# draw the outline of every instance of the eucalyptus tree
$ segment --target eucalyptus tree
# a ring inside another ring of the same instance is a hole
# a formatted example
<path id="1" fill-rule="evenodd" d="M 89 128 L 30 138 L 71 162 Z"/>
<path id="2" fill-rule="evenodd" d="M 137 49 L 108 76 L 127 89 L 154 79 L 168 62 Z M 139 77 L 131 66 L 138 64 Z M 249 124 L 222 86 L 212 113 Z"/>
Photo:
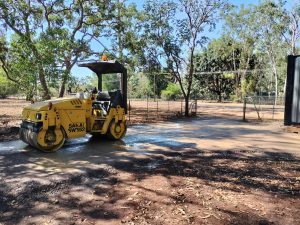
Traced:
<path id="1" fill-rule="evenodd" d="M 244 43 L 241 56 L 241 62 L 239 68 L 246 72 L 249 67 L 249 61 L 254 53 L 267 53 L 265 54 L 259 54 L 268 59 L 268 64 L 272 72 L 272 77 L 274 77 L 275 87 L 275 96 L 278 96 L 279 76 L 278 67 L 281 60 L 287 53 L 287 47 L 283 39 L 282 34 L 286 34 L 288 31 L 288 21 L 285 15 L 284 5 L 284 1 L 265 0 L 256 5 L 250 5 L 247 7 L 241 6 L 240 8 L 236 7 L 233 9 L 225 16 L 226 20 L 227 32 L 231 33 L 232 37 L 238 41 Z M 238 79 L 243 80 L 245 77 L 245 73 L 240 77 L 238 72 Z M 241 81 L 237 89 L 241 87 Z"/>
<path id="2" fill-rule="evenodd" d="M 204 34 L 205 30 L 213 30 L 219 15 L 219 10 L 225 7 L 227 1 L 219 0 L 185 0 L 173 1 L 167 0 L 156 2 L 158 1 L 148 0 L 144 6 L 144 33 L 147 38 L 148 46 L 154 46 L 159 49 L 160 61 L 166 64 L 168 71 L 173 77 L 175 81 L 179 83 L 181 90 L 185 100 L 185 116 L 189 116 L 189 102 L 195 69 L 194 61 L 197 48 L 202 46 L 207 40 L 207 38 Z"/>
<path id="3" fill-rule="evenodd" d="M 255 22 L 255 16 L 251 7 L 245 7 L 243 5 L 239 7 L 234 6 L 228 11 L 223 14 L 225 21 L 225 26 L 224 26 L 226 34 L 230 35 L 233 40 L 235 40 L 231 46 L 232 48 L 232 52 L 231 56 L 233 64 L 233 70 L 236 71 L 235 76 L 235 94 L 240 101 L 243 97 L 242 88 L 242 83 L 246 76 L 246 72 L 249 68 L 251 59 L 255 51 L 256 41 L 257 41 L 256 37 L 255 32 L 252 28 Z M 239 43 L 244 43 L 241 45 L 237 44 Z M 240 50 L 237 52 L 237 48 Z"/>
<path id="4" fill-rule="evenodd" d="M 284 39 L 288 45 L 290 49 L 289 54 L 294 55 L 298 54 L 297 53 L 297 43 L 300 39 L 300 3 L 296 3 L 298 4 L 293 5 L 291 9 L 289 10 L 285 9 L 283 12 L 282 16 L 288 21 L 288 29 L 286 32 L 282 32 Z"/>
<path id="5" fill-rule="evenodd" d="M 235 79 L 234 80 L 235 70 L 234 72 L 235 65 L 240 65 L 240 57 L 241 49 L 242 45 L 234 40 L 229 36 L 223 34 L 219 39 L 215 39 L 210 42 L 207 47 L 203 49 L 201 53 L 196 54 L 195 59 L 195 66 L 196 70 L 195 79 L 195 85 L 199 85 L 202 90 L 206 90 L 211 93 L 205 93 L 209 96 L 217 96 L 218 101 L 221 102 L 224 96 L 228 98 L 232 95 L 234 91 Z M 232 57 L 232 52 L 235 51 L 236 57 Z"/>
<path id="6" fill-rule="evenodd" d="M 3 72 L 6 78 L 17 85 L 18 89 L 24 93 L 25 93 L 27 100 L 31 100 L 36 93 L 37 89 L 38 75 L 38 68 L 34 61 L 34 57 L 31 50 L 23 40 L 17 36 L 13 35 L 10 42 L 9 48 L 4 38 L 4 40 L 0 46 L 1 51 L 0 58 L 0 64 Z"/>
<path id="7" fill-rule="evenodd" d="M 124 62 L 124 53 L 125 45 L 127 44 L 126 40 L 126 36 L 127 32 L 131 32 L 131 28 L 133 28 L 133 24 L 132 21 L 137 13 L 136 5 L 132 4 L 127 5 L 126 0 L 113 0 L 112 5 L 110 19 L 106 21 L 106 25 L 104 29 L 104 36 L 110 40 L 112 44 L 112 49 L 113 53 L 120 61 Z"/>
<path id="8" fill-rule="evenodd" d="M 111 0 L 111 14 L 109 15 L 109 19 L 104 22 L 104 29 L 102 29 L 102 34 L 103 32 L 105 38 L 110 41 L 110 49 L 106 50 L 111 52 L 107 53 L 117 59 L 123 63 L 128 65 L 129 72 L 129 76 L 135 72 L 138 72 L 146 63 L 144 55 L 145 41 L 141 36 L 142 25 L 140 22 L 144 15 L 137 8 L 136 4 L 131 2 L 131 3 L 127 0 Z"/>
<path id="9" fill-rule="evenodd" d="M 195 78 L 196 80 L 194 88 L 199 89 L 196 85 L 198 84 L 202 89 L 209 93 L 202 93 L 202 97 L 205 94 L 208 96 L 217 96 L 218 101 L 222 101 L 223 97 L 227 99 L 232 98 L 239 100 L 235 94 L 236 80 L 236 74 L 239 73 L 236 69 L 242 62 L 243 58 L 242 52 L 244 43 L 236 41 L 228 34 L 224 34 L 219 38 L 212 40 L 201 52 L 196 54 L 196 71 Z M 260 91 L 259 86 L 263 78 L 261 71 L 265 65 L 265 61 L 260 61 L 262 57 L 261 57 L 259 52 L 255 52 L 249 59 L 248 71 L 245 76 L 241 85 L 241 93 L 246 94 L 250 93 L 254 94 Z M 233 58 L 233 51 L 235 56 Z"/>
<path id="10" fill-rule="evenodd" d="M 71 70 L 78 60 L 88 58 L 91 54 L 90 43 L 93 39 L 97 39 L 101 34 L 101 30 L 103 27 L 103 22 L 109 19 L 112 7 L 110 0 L 99 0 L 91 2 L 87 0 L 74 0 L 70 2 L 53 0 L 48 1 L 44 0 L 37 0 L 41 6 L 45 20 L 42 26 L 42 31 L 41 40 L 46 48 L 45 51 L 48 54 L 53 54 L 56 60 L 56 64 L 60 71 L 60 75 L 61 83 L 59 93 L 59 97 L 63 97 L 66 84 L 70 77 Z"/>
<path id="11" fill-rule="evenodd" d="M 22 42 L 29 48 L 33 56 L 32 60 L 37 67 L 39 80 L 43 90 L 43 96 L 45 99 L 49 99 L 50 95 L 46 79 L 45 71 L 43 67 L 41 52 L 39 50 L 36 44 L 37 42 L 37 38 L 41 24 L 43 23 L 43 17 L 41 8 L 38 5 L 36 1 L 28 1 L 22 0 L 18 1 L 8 0 L 0 0 L 0 20 L 3 25 L 10 30 L 20 38 Z"/>
<path id="12" fill-rule="evenodd" d="M 254 30 L 258 41 L 258 47 L 260 51 L 264 51 L 267 53 L 270 63 L 275 83 L 275 97 L 279 96 L 278 95 L 278 90 L 279 78 L 278 65 L 281 59 L 286 56 L 287 52 L 288 52 L 282 38 L 282 33 L 286 32 L 288 26 L 287 21 L 283 19 L 282 15 L 284 4 L 284 2 L 282 1 L 275 2 L 274 0 L 266 0 L 253 8 L 255 17 L 254 23 L 251 30 Z"/>
<path id="13" fill-rule="evenodd" d="M 92 2 L 85 0 L 75 0 L 71 1 L 55 0 L 22 0 L 18 1 L 8 0 L 0 0 L 0 20 L 6 28 L 19 37 L 22 41 L 30 50 L 33 56 L 31 60 L 37 68 L 39 81 L 43 91 L 43 96 L 46 100 L 50 98 L 48 83 L 54 80 L 56 84 L 58 79 L 61 81 L 59 95 L 61 98 L 65 91 L 65 86 L 70 76 L 71 70 L 79 59 L 87 58 L 91 54 L 90 45 L 91 39 L 97 39 L 100 35 L 103 21 L 108 19 L 108 15 L 111 14 L 111 7 L 110 0 L 99 0 Z"/>

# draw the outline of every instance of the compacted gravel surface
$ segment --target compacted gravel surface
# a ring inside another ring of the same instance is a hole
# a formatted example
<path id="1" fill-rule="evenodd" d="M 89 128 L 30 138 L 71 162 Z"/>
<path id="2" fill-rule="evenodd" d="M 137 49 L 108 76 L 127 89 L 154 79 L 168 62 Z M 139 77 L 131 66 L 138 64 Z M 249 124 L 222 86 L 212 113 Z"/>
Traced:
<path id="1" fill-rule="evenodd" d="M 122 141 L 112 142 L 87 137 L 68 141 L 64 147 L 56 153 L 46 154 L 35 150 L 18 140 L 0 143 L 0 224 L 172 224 L 300 224 L 300 151 L 299 147 L 300 135 L 285 133 L 279 124 L 262 123 L 258 124 L 244 123 L 238 120 L 213 116 L 202 117 L 195 119 L 189 119 L 145 125 L 134 125 L 129 128 L 126 136 Z"/>

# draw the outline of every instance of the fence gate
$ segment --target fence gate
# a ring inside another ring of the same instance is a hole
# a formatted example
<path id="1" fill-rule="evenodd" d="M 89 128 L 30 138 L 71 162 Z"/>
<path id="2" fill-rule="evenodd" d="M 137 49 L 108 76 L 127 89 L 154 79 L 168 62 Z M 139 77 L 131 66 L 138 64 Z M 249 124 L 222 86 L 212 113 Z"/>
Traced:
<path id="1" fill-rule="evenodd" d="M 245 122 L 247 118 L 251 118 L 253 119 L 257 118 L 258 120 L 267 119 L 271 120 L 272 119 L 281 119 L 283 118 L 284 108 L 284 104 L 285 100 L 283 97 L 267 96 L 249 96 L 244 98 L 243 115 L 243 119 Z"/>

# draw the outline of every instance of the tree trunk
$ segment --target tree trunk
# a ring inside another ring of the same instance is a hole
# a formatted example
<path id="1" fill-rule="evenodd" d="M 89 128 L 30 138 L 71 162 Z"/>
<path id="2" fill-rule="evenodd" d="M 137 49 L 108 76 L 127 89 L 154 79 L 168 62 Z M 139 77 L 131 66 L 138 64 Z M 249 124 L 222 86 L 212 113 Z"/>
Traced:
<path id="1" fill-rule="evenodd" d="M 62 78 L 61 86 L 59 92 L 59 98 L 60 98 L 64 97 L 65 91 L 65 87 L 70 73 L 72 68 L 72 66 L 71 62 L 66 60 L 66 70 L 65 70 L 63 75 Z"/>
<path id="2" fill-rule="evenodd" d="M 40 65 L 39 68 L 39 80 L 40 80 L 43 91 L 43 95 L 42 98 L 46 100 L 52 99 L 51 98 L 51 97 L 49 93 L 49 91 L 45 78 L 44 70 Z"/>
<path id="3" fill-rule="evenodd" d="M 188 82 L 187 90 L 185 98 L 185 117 L 188 117 L 189 115 L 189 100 L 191 91 L 192 81 L 193 83 L 194 69 L 194 52 L 196 44 L 196 36 L 194 35 L 193 45 L 192 46 L 190 50 L 191 50 L 190 59 L 190 65 L 188 77 Z"/>
<path id="4" fill-rule="evenodd" d="M 242 83 L 245 79 L 246 77 L 247 71 L 249 67 L 250 59 L 251 55 L 250 57 L 250 53 L 248 53 L 246 62 L 245 69 L 242 73 L 240 82 Z M 245 96 L 244 95 L 243 91 L 241 91 L 240 101 L 242 102 Z M 247 96 L 247 93 L 246 94 Z"/>
<path id="5" fill-rule="evenodd" d="M 24 30 L 20 29 L 18 30 L 14 25 L 16 24 L 10 22 L 7 18 L 5 19 L 4 19 L 6 23 L 12 30 L 26 41 L 26 43 L 32 51 L 33 54 L 35 59 L 34 58 L 34 62 L 38 65 L 39 79 L 40 80 L 43 91 L 43 95 L 42 97 L 47 100 L 51 98 L 45 77 L 45 72 L 43 66 L 42 66 L 40 61 L 39 61 L 41 58 L 36 46 L 35 46 L 34 42 L 31 38 L 31 34 L 29 26 L 29 22 L 28 19 L 30 14 L 24 13 L 23 14 L 23 21 L 25 25 Z"/>
<path id="6" fill-rule="evenodd" d="M 219 90 L 218 95 L 218 102 L 222 102 L 222 94 Z"/>
<path id="7" fill-rule="evenodd" d="M 274 72 L 275 86 L 275 98 L 274 103 L 276 107 L 277 104 L 278 90 L 278 78 L 277 71 L 276 67 Z"/>
<path id="8" fill-rule="evenodd" d="M 26 96 L 26 101 L 31 101 L 33 98 L 33 93 L 27 93 Z"/>
<path id="9" fill-rule="evenodd" d="M 235 50 L 233 48 L 233 69 L 235 72 L 235 94 L 238 99 L 239 99 L 241 95 L 240 86 L 240 72 L 236 72 L 237 69 L 236 64 Z"/>
<path id="10" fill-rule="evenodd" d="M 275 96 L 274 105 L 278 104 L 277 103 L 278 91 L 278 75 L 276 65 L 276 61 L 274 57 L 272 49 L 270 50 L 272 51 L 268 51 L 269 53 L 270 59 L 272 64 L 272 68 L 274 76 L 275 84 Z"/>
<path id="11" fill-rule="evenodd" d="M 185 97 L 185 115 L 184 113 L 185 117 L 187 117 L 189 116 L 189 95 L 188 93 Z"/>
<path id="12" fill-rule="evenodd" d="M 66 80 L 67 79 L 63 78 L 61 84 L 61 86 L 59 92 L 59 98 L 65 97 L 64 96 L 65 90 Z"/>
<path id="13" fill-rule="evenodd" d="M 123 56 L 122 40 L 121 25 L 121 12 L 122 6 L 120 4 L 120 0 L 117 1 L 118 5 L 117 18 L 118 22 L 117 37 L 118 46 L 119 60 L 122 63 L 124 63 Z"/>
<path id="14" fill-rule="evenodd" d="M 218 102 L 222 102 L 222 97 L 221 84 L 221 80 L 219 79 L 219 75 L 217 75 L 216 80 L 217 88 Z"/>
<path id="15" fill-rule="evenodd" d="M 298 27 L 298 23 L 296 17 L 297 16 L 293 14 L 292 17 L 293 15 L 293 22 L 291 32 L 292 30 L 291 39 L 291 53 L 292 55 L 296 55 L 296 46 L 297 36 L 296 38 L 297 34 L 297 30 L 299 29 Z"/>
<path id="16" fill-rule="evenodd" d="M 294 40 L 292 42 L 292 46 L 291 53 L 292 55 L 296 55 L 296 44 Z"/>
<path id="17" fill-rule="evenodd" d="M 45 72 L 43 67 L 39 61 L 40 57 L 41 58 L 39 53 L 37 49 L 34 44 L 31 43 L 31 48 L 35 57 L 35 62 L 37 63 L 39 72 L 39 79 L 43 90 L 43 94 L 42 98 L 46 100 L 52 99 L 51 98 L 47 84 L 45 77 Z"/>
<path id="18" fill-rule="evenodd" d="M 272 65 L 274 77 L 275 83 L 275 94 L 274 105 L 278 104 L 277 103 L 278 91 L 278 77 L 276 65 L 274 61 L 272 59 Z"/>

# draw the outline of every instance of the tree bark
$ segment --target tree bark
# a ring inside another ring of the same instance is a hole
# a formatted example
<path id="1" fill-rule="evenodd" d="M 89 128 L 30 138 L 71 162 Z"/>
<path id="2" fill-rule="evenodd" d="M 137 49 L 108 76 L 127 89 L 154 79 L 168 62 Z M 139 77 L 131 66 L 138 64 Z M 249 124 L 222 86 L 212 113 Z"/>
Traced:
<path id="1" fill-rule="evenodd" d="M 185 98 L 185 114 L 184 112 L 185 117 L 188 117 L 189 115 L 189 95 L 186 95 Z"/>
<path id="2" fill-rule="evenodd" d="M 273 51 L 272 49 L 269 49 L 268 52 L 272 66 L 273 74 L 274 74 L 275 84 L 275 99 L 274 103 L 276 106 L 278 94 L 278 76 L 276 64 L 276 59 L 274 58 Z"/>
<path id="3" fill-rule="evenodd" d="M 71 72 L 72 66 L 73 68 L 74 62 L 78 61 L 77 60 L 77 56 L 74 60 L 73 64 L 69 61 L 70 57 L 67 58 L 65 58 L 66 69 L 63 74 L 61 83 L 58 96 L 60 98 L 64 97 L 66 89 L 66 86 L 69 75 Z"/>
<path id="4" fill-rule="evenodd" d="M 117 3 L 118 3 L 117 18 L 118 22 L 117 20 L 118 25 L 117 34 L 117 41 L 118 47 L 119 59 L 121 63 L 125 63 L 122 61 L 124 61 L 123 56 L 122 40 L 121 25 L 121 9 L 122 7 L 120 5 L 120 0 L 118 0 Z"/>
<path id="5" fill-rule="evenodd" d="M 274 104 L 277 105 L 278 90 L 278 76 L 276 66 L 274 66 L 273 69 L 274 73 L 275 85 L 275 97 Z"/>
<path id="6" fill-rule="evenodd" d="M 236 72 L 238 73 L 235 73 L 235 94 L 238 99 L 240 96 L 240 72 Z M 235 49 L 233 49 L 233 70 L 236 71 L 236 60 L 235 53 Z"/>
<path id="7" fill-rule="evenodd" d="M 193 83 L 194 67 L 194 54 L 196 43 L 196 34 L 194 34 L 193 43 L 190 49 L 191 53 L 190 54 L 190 62 L 189 73 L 187 78 L 188 82 L 187 90 L 185 98 L 185 117 L 188 117 L 189 115 L 189 101 L 191 89 L 192 81 Z"/>
<path id="8" fill-rule="evenodd" d="M 222 94 L 219 90 L 218 95 L 218 102 L 222 102 Z"/>
<path id="9" fill-rule="evenodd" d="M 33 43 L 30 43 L 31 48 L 33 53 L 35 57 L 35 60 L 38 66 L 38 74 L 41 85 L 43 90 L 43 94 L 42 98 L 46 100 L 52 99 L 51 98 L 47 84 L 45 77 L 45 72 L 43 67 L 40 62 L 37 61 L 41 58 L 38 51 L 36 47 Z"/>
<path id="10" fill-rule="evenodd" d="M 70 73 L 72 68 L 72 63 L 71 65 L 70 61 L 66 61 L 66 70 L 65 70 L 63 75 L 62 78 L 61 86 L 59 92 L 59 98 L 60 98 L 64 97 L 65 91 L 65 87 Z"/>
<path id="11" fill-rule="evenodd" d="M 63 78 L 60 89 L 59 94 L 59 98 L 65 97 L 64 96 L 65 90 L 66 80 L 67 79 Z"/>
<path id="12" fill-rule="evenodd" d="M 220 80 L 218 74 L 216 80 L 217 86 L 217 90 L 218 98 L 218 102 L 222 102 L 222 93 L 221 82 L 221 78 Z"/>
<path id="13" fill-rule="evenodd" d="M 291 35 L 291 53 L 292 55 L 296 55 L 296 48 L 297 36 L 297 32 L 299 35 L 299 26 L 296 13 L 292 13 L 292 20 L 293 18 L 291 29 L 292 34 Z"/>
<path id="14" fill-rule="evenodd" d="M 43 99 L 47 100 L 51 99 L 51 97 L 49 93 L 49 88 L 48 90 L 47 84 L 45 78 L 44 70 L 40 65 L 39 68 L 39 80 L 40 80 L 43 91 Z"/>

